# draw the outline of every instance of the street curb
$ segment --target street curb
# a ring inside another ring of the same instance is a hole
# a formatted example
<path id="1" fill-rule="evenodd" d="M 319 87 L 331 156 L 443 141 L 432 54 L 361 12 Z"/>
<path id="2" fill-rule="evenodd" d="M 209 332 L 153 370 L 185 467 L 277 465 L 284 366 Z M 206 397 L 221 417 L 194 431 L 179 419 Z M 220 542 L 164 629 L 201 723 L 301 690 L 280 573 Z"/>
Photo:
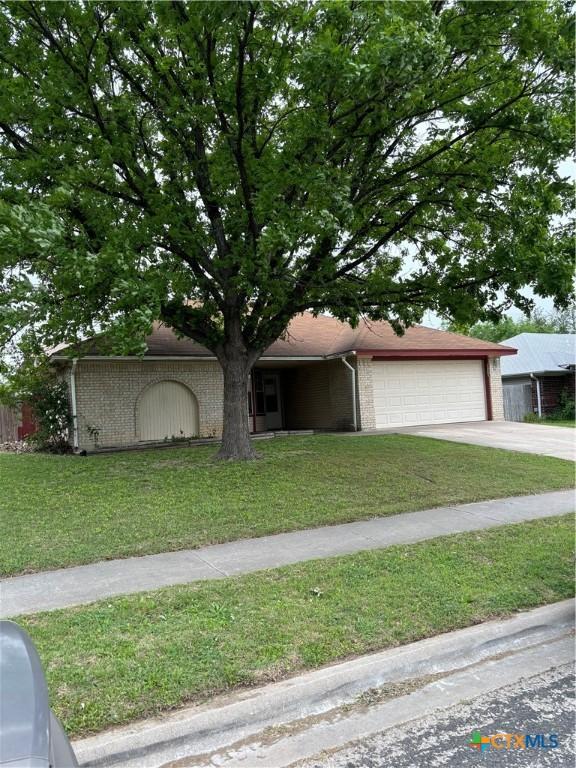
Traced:
<path id="1" fill-rule="evenodd" d="M 206 705 L 190 707 L 168 715 L 115 729 L 75 742 L 73 746 L 82 766 L 122 766 L 126 768 L 156 768 L 173 761 L 223 750 L 270 729 L 324 713 L 353 702 L 362 694 L 371 689 L 446 672 L 453 672 L 503 655 L 516 653 L 566 636 L 574 626 L 574 601 L 569 600 L 518 614 L 508 619 L 492 621 L 423 640 L 404 646 L 365 656 L 298 676 L 281 682 L 219 698 Z"/>

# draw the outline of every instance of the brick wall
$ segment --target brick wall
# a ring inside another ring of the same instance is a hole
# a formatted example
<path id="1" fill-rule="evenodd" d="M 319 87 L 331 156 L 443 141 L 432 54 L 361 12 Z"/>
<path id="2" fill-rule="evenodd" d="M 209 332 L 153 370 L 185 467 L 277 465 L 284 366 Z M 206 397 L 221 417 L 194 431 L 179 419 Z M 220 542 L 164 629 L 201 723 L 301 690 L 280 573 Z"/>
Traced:
<path id="1" fill-rule="evenodd" d="M 373 364 L 371 358 L 357 358 L 356 362 L 357 374 L 358 400 L 359 422 L 359 429 L 366 430 L 375 428 L 375 415 L 373 393 L 373 383 L 372 374 Z"/>
<path id="2" fill-rule="evenodd" d="M 138 442 L 136 413 L 139 396 L 148 385 L 164 380 L 177 381 L 187 386 L 198 400 L 200 437 L 219 436 L 222 430 L 223 384 L 221 368 L 217 362 L 205 361 L 152 361 L 144 359 L 136 361 L 123 361 L 105 360 L 99 361 L 79 360 L 76 371 L 76 387 L 79 439 L 79 449 L 93 450 L 95 446 L 91 428 L 98 429 L 98 448 L 133 445 Z"/>
<path id="3" fill-rule="evenodd" d="M 284 408 L 285 425 L 287 429 L 304 429 L 351 430 L 353 423 L 352 398 L 352 375 L 340 359 L 323 362 L 312 363 L 296 368 L 286 370 L 283 380 Z"/>
<path id="4" fill-rule="evenodd" d="M 164 380 L 178 381 L 188 387 L 197 399 L 199 412 L 199 437 L 219 436 L 222 430 L 223 384 L 221 368 L 217 362 L 207 361 L 144 361 L 79 360 L 76 371 L 76 383 L 79 441 L 79 449 L 93 450 L 95 446 L 92 430 L 98 430 L 97 448 L 128 446 L 137 443 L 137 405 L 142 391 L 150 384 Z M 312 363 L 283 371 L 283 385 L 285 428 L 292 429 L 351 430 L 353 425 L 351 373 L 339 358 L 331 361 Z M 372 361 L 368 358 L 350 358 L 349 362 L 357 368 L 357 414 L 358 428 L 364 430 L 375 428 L 372 374 Z M 499 358 L 489 361 L 488 370 L 494 420 L 503 420 L 503 398 Z M 69 381 L 69 369 L 65 375 Z"/>
<path id="5" fill-rule="evenodd" d="M 567 391 L 571 397 L 574 397 L 575 389 L 575 378 L 574 373 L 557 376 L 539 376 L 541 397 L 542 411 L 542 415 L 550 415 L 557 409 L 560 404 L 560 398 L 563 391 Z M 532 386 L 532 403 L 534 412 L 538 413 L 537 392 L 536 382 L 531 380 Z"/>
<path id="6" fill-rule="evenodd" d="M 487 367 L 488 373 L 488 378 L 491 396 L 492 406 L 492 417 L 494 421 L 504 421 L 504 410 L 503 391 L 501 375 L 500 358 L 496 357 L 488 359 L 488 363 Z"/>

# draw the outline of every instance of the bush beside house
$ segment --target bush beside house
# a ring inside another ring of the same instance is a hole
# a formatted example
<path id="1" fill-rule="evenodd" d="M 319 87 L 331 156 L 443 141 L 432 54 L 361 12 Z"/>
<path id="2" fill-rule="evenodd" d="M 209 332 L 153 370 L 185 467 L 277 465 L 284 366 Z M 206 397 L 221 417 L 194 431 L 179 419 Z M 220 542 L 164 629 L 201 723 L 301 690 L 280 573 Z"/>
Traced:
<path id="1" fill-rule="evenodd" d="M 24 451 L 23 442 L 31 449 L 60 453 L 69 451 L 70 413 L 67 384 L 43 361 L 24 364 L 0 387 L 0 402 L 4 411 L 18 414 L 18 424 L 1 440 L 5 450 Z"/>

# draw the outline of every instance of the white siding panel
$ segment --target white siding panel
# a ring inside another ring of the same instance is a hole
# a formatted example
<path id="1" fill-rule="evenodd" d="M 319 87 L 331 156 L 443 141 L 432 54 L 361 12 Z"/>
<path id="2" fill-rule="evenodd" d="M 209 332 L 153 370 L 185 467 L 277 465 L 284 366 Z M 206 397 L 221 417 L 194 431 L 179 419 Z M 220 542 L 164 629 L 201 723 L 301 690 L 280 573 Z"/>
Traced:
<path id="1" fill-rule="evenodd" d="M 199 435 L 198 420 L 198 407 L 196 399 L 189 389 L 179 382 L 169 380 L 156 383 L 148 387 L 144 392 L 139 402 L 137 423 L 140 441 L 159 441 L 167 439 L 185 437 L 193 437 Z"/>
<path id="2" fill-rule="evenodd" d="M 466 421 L 478 421 L 486 419 L 486 410 L 483 365 L 482 360 L 441 360 L 423 361 L 405 361 L 373 362 L 373 386 L 376 428 L 396 427 Z"/>

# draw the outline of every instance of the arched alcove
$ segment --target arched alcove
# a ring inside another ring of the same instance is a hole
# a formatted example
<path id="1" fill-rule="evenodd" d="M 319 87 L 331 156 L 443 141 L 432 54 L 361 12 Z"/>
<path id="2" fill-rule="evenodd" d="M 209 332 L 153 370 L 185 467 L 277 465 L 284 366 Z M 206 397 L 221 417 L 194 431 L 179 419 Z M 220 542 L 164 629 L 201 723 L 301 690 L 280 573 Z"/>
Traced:
<path id="1" fill-rule="evenodd" d="M 142 393 L 137 404 L 136 420 L 138 439 L 144 442 L 198 436 L 199 428 L 198 403 L 193 393 L 182 383 L 172 380 L 163 380 L 147 386 Z"/>

